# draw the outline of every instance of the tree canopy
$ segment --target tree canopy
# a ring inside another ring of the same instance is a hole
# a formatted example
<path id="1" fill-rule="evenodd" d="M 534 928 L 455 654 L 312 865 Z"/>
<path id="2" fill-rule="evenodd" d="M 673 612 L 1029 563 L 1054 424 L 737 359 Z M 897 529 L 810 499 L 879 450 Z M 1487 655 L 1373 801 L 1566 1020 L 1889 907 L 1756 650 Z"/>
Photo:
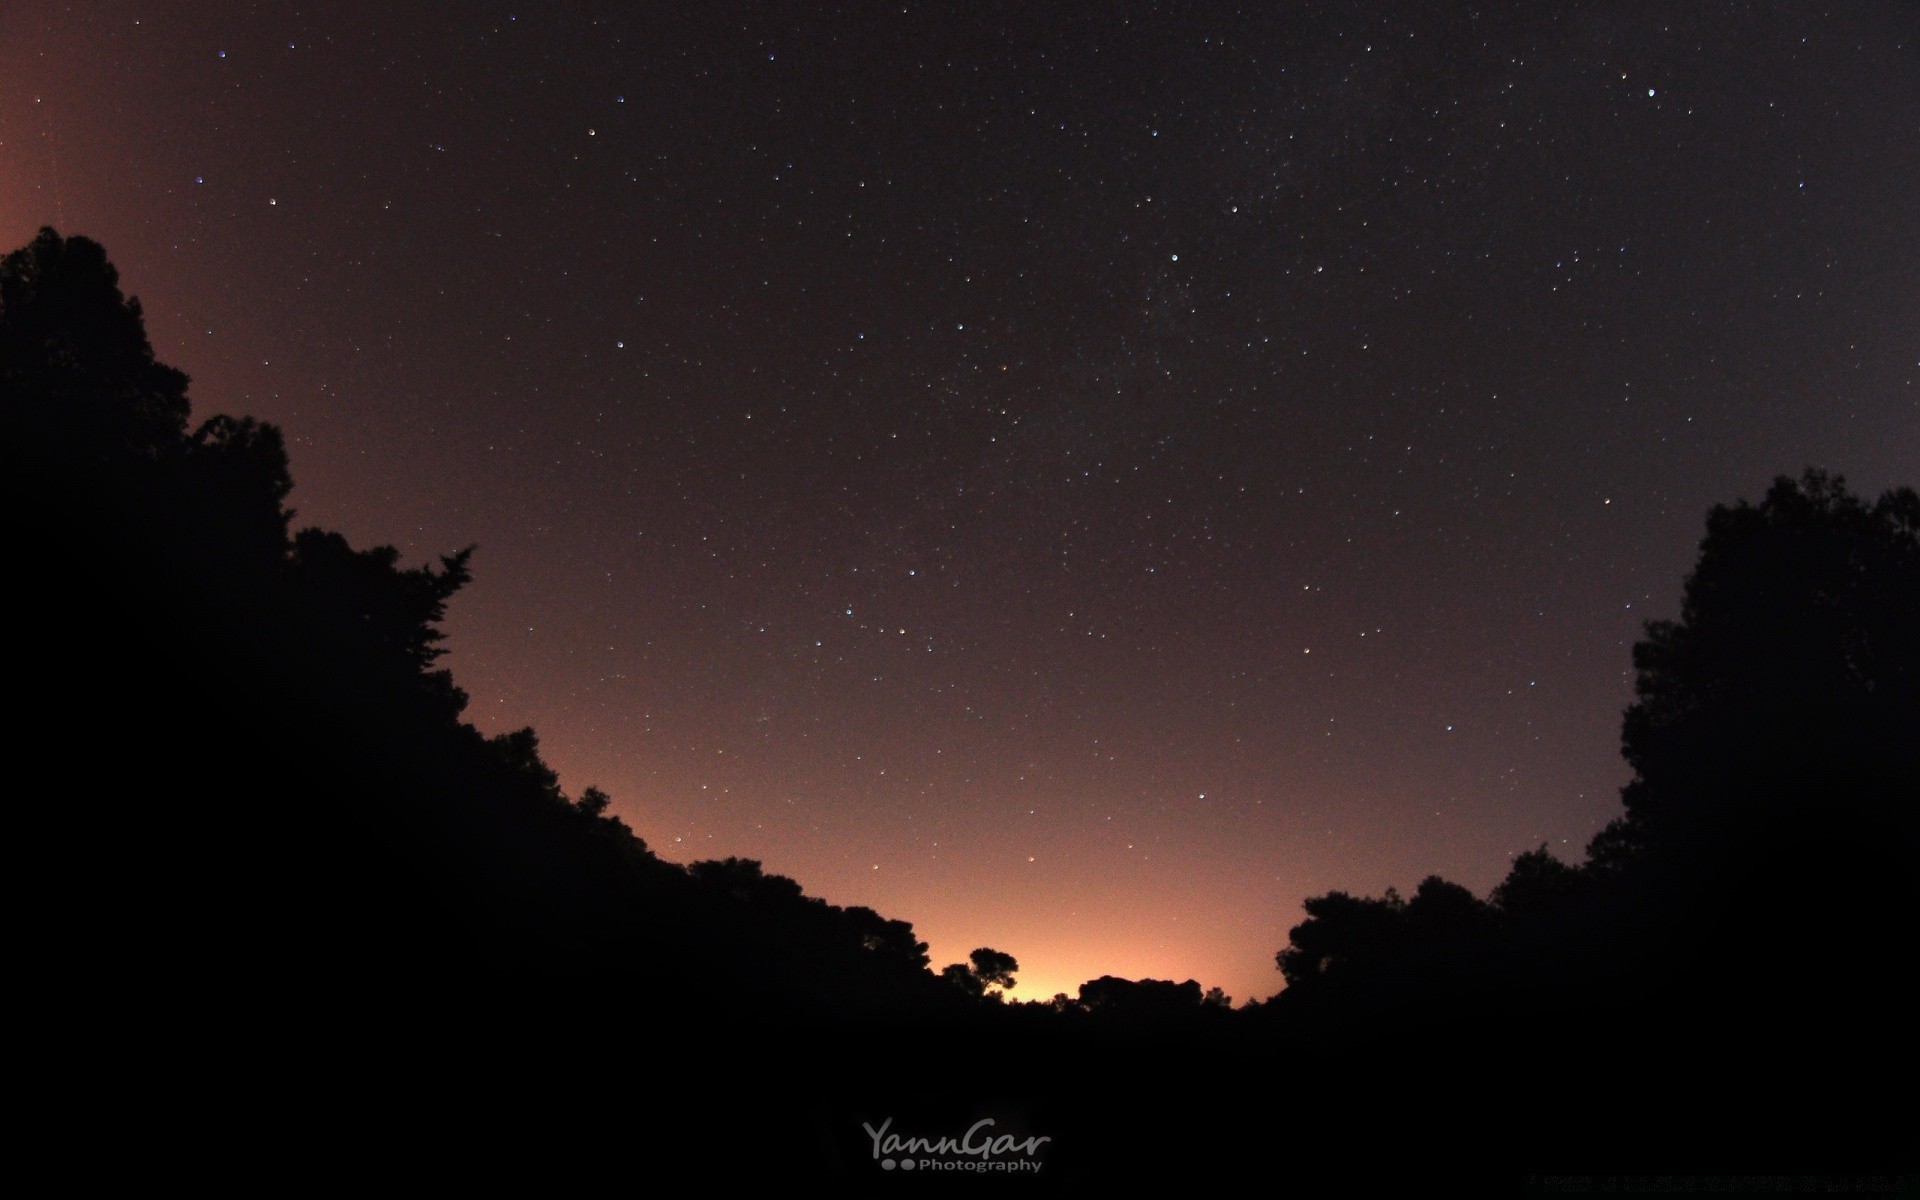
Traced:
<path id="1" fill-rule="evenodd" d="M 1715 944 L 1726 959 L 1757 955 L 1790 928 L 1833 950 L 1872 943 L 1911 912 L 1920 796 L 1920 496 L 1903 487 L 1869 504 L 1849 493 L 1839 478 L 1811 469 L 1801 479 L 1777 478 L 1760 504 L 1715 505 L 1676 619 L 1652 622 L 1634 649 L 1635 699 L 1623 716 L 1622 748 L 1634 775 L 1623 791 L 1624 813 L 1593 838 L 1580 865 L 1557 860 L 1543 847 L 1519 855 L 1484 903 L 1459 886 L 1430 876 L 1411 899 L 1355 897 L 1340 890 L 1312 898 L 1277 960 L 1296 1003 L 1318 996 L 1409 987 L 1413 977 L 1515 971 L 1534 985 L 1588 976 L 1567 945 L 1619 941 L 1617 972 L 1647 974 L 1700 956 L 1702 942 L 1679 950 L 1679 929 Z M 1849 969 L 1878 959 L 1863 949 L 1842 956 Z M 1645 957 L 1670 942 L 1672 961 Z"/>
<path id="2" fill-rule="evenodd" d="M 1799 481 L 1779 478 L 1759 505 L 1717 506 L 1710 515 L 1698 565 L 1686 581 L 1679 619 L 1652 623 L 1634 650 L 1636 699 L 1624 716 L 1623 752 L 1635 775 L 1623 792 L 1625 814 L 1594 845 L 1596 861 L 1609 866 L 1639 850 L 1699 848 L 1704 841 L 1767 837 L 1850 821 L 1912 824 L 1920 764 L 1920 498 L 1910 488 L 1888 492 L 1871 505 L 1849 493 L 1839 478 L 1811 470 Z"/>
<path id="3" fill-rule="evenodd" d="M 75 790 L 54 764 L 86 763 L 78 804 L 48 811 L 37 843 L 87 888 L 96 928 L 123 942 L 129 961 L 87 954 L 97 970 L 133 970 L 133 956 L 172 956 L 196 993 L 216 992 L 236 978 L 322 977 L 328 988 L 456 988 L 462 979 L 596 981 L 675 1007 L 702 1001 L 820 1013 L 946 1001 L 910 924 L 806 896 L 799 884 L 740 858 L 682 868 L 655 858 L 597 787 L 569 799 L 530 729 L 486 736 L 460 719 L 467 699 L 440 663 L 447 607 L 472 578 L 473 547 L 412 567 L 391 547 L 357 548 L 336 531 L 294 528 L 285 441 L 273 425 L 219 414 L 190 427 L 186 375 L 155 360 L 141 313 L 97 242 L 48 230 L 0 262 L 0 397 L 9 546 L 26 578 L 24 621 L 35 634 L 19 658 L 19 684 L 38 699 L 26 732 L 48 761 L 33 790 Z"/>
<path id="4" fill-rule="evenodd" d="M 1015 975 L 1020 966 L 1012 955 L 986 947 L 973 950 L 968 962 L 950 964 L 941 970 L 941 977 L 962 993 L 971 997 L 997 999 L 1001 993 L 989 988 L 1010 989 L 1015 985 Z"/>

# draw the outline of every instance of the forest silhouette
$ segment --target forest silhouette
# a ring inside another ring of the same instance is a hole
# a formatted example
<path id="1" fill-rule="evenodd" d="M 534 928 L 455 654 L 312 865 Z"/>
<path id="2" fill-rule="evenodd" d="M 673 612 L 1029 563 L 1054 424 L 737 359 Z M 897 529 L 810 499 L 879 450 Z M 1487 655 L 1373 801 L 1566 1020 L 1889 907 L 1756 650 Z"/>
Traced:
<path id="1" fill-rule="evenodd" d="M 36 1079 L 47 1110 L 76 1113 L 131 1155 L 197 1172 L 351 1170 L 385 1157 L 566 1181 L 618 1163 L 649 1178 L 721 1169 L 732 1179 L 865 1178 L 864 1114 L 1003 1112 L 1051 1138 L 1050 1182 L 1211 1177 L 1230 1161 L 1250 1162 L 1309 1192 L 1388 1180 L 1481 1177 L 1510 1189 L 1528 1175 L 1604 1170 L 1896 1171 L 1911 1167 L 1911 1102 L 1896 1098 L 1916 1066 L 1908 975 L 1920 793 L 1920 497 L 1903 488 L 1867 503 L 1821 472 L 1777 480 L 1759 503 L 1715 507 L 1677 621 L 1651 624 L 1635 649 L 1636 699 L 1624 716 L 1625 810 L 1574 863 L 1527 851 L 1486 898 L 1434 876 L 1404 896 L 1317 895 L 1275 958 L 1286 990 L 1238 1009 L 1200 983 L 1102 978 L 1047 1003 L 1009 1003 L 1018 963 L 987 946 L 937 973 L 909 923 L 824 901 L 746 858 L 678 865 L 656 857 L 595 788 L 567 797 L 529 729 L 487 738 L 462 718 L 466 697 L 439 662 L 447 604 L 471 579 L 471 547 L 422 566 L 292 522 L 290 465 L 279 430 L 247 418 L 190 419 L 186 375 L 159 362 L 102 246 L 48 230 L 0 264 L 0 383 L 16 631 L 19 855 L 33 884 L 25 927 L 34 1028 L 60 1064 Z"/>

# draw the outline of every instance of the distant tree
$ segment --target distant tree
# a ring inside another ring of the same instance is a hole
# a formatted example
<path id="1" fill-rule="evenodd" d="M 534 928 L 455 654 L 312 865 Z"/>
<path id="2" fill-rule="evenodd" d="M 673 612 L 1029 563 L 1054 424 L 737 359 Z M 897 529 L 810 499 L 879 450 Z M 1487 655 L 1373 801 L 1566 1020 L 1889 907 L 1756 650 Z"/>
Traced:
<path id="1" fill-rule="evenodd" d="M 941 978 L 964 993 L 973 997 L 998 996 L 998 992 L 989 993 L 988 988 L 1011 989 L 1015 982 L 1014 974 L 1019 968 L 1014 956 L 983 946 L 972 952 L 969 963 L 953 963 L 942 969 Z"/>
<path id="2" fill-rule="evenodd" d="M 974 950 L 970 957 L 973 974 L 986 986 L 1010 989 L 1015 986 L 1015 973 L 1020 967 L 1012 955 L 983 947 Z"/>

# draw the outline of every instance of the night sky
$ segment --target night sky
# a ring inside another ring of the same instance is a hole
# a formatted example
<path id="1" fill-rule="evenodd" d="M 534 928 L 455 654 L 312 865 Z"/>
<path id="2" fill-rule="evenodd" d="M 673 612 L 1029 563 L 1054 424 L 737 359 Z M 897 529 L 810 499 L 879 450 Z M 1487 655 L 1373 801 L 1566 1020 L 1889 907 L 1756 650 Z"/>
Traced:
<path id="1" fill-rule="evenodd" d="M 476 581 L 453 603 L 450 664 L 487 733 L 533 725 L 570 794 L 594 783 L 665 858 L 755 857 L 819 895 L 912 921 L 940 965 L 988 944 L 1020 959 L 1020 996 L 1047 996 L 1101 974 L 1199 980 L 1244 1000 L 1280 989 L 1273 958 L 1312 893 L 1408 888 L 1434 871 L 1483 891 L 1540 843 L 1571 859 L 1620 806 L 1619 722 L 1643 621 L 1673 616 L 1710 507 L 1820 464 L 1869 495 L 1920 477 L 1920 4 L 960 5 L 13 3 L 0 7 L 0 243 L 11 250 L 45 224 L 102 241 L 146 311 L 158 356 L 192 374 L 196 413 L 245 412 L 282 425 L 294 459 L 296 521 L 399 547 L 413 563 L 477 542 Z"/>

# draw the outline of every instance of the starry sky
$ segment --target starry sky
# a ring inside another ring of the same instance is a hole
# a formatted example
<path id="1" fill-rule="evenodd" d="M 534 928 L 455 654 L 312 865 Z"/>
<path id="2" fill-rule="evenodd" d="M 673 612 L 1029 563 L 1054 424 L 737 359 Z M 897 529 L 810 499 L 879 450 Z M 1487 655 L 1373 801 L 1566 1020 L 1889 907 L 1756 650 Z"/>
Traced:
<path id="1" fill-rule="evenodd" d="M 1273 958 L 1312 893 L 1406 888 L 1435 871 L 1484 892 L 1516 853 L 1544 844 L 1571 858 L 1619 808 L 1618 726 L 1643 621 L 1673 616 L 1710 507 L 1817 463 L 1868 493 L 1920 481 L 1920 10 L 1914 3 L 919 4 L 11 2 L 0 8 L 0 243 L 15 248 L 44 223 L 101 240 L 144 305 L 159 356 L 193 375 L 196 413 L 245 412 L 282 425 L 293 453 L 296 517 L 423 560 L 477 542 L 476 581 L 453 604 L 449 659 L 487 733 L 533 725 L 570 793 L 591 785 L 665 858 L 754 857 L 826 898 L 913 921 L 940 965 L 988 944 L 1020 959 L 1020 996 L 1047 996 L 1103 974 L 1201 980 L 1242 1000 L 1280 989 Z"/>

